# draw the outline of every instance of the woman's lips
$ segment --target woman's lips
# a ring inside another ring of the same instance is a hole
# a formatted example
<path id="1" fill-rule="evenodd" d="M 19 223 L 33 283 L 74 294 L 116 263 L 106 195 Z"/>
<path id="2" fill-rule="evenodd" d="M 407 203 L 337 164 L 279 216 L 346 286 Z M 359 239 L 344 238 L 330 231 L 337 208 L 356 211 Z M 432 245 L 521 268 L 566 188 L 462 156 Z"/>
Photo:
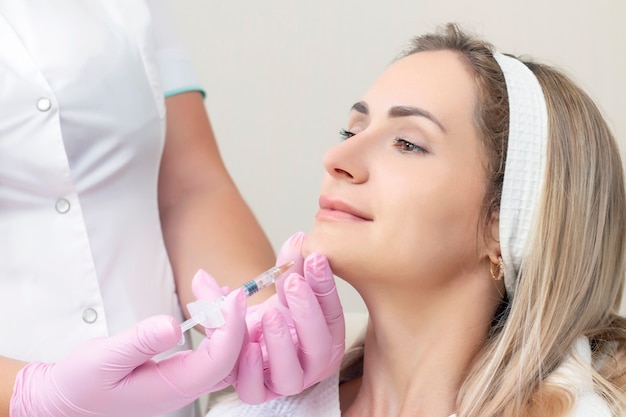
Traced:
<path id="1" fill-rule="evenodd" d="M 320 208 L 316 216 L 317 219 L 338 220 L 365 221 L 372 221 L 373 219 L 366 214 L 344 202 L 327 196 L 321 196 L 319 199 L 319 206 Z"/>

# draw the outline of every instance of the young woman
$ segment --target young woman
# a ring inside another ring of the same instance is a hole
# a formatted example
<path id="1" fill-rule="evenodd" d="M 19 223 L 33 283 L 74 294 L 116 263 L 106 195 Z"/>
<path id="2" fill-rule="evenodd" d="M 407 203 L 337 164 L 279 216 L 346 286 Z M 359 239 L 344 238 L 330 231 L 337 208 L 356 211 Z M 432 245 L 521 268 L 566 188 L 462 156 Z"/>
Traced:
<path id="1" fill-rule="evenodd" d="M 391 65 L 351 109 L 343 142 L 328 152 L 323 160 L 326 171 L 315 222 L 303 248 L 303 254 L 322 253 L 328 257 L 334 273 L 354 286 L 365 301 L 370 317 L 364 338 L 346 354 L 343 371 L 300 395 L 276 400 L 257 407 L 231 401 L 215 406 L 209 416 L 244 415 L 490 417 L 547 416 L 622 416 L 625 404 L 625 320 L 617 314 L 622 293 L 626 228 L 626 203 L 622 167 L 616 142 L 596 106 L 582 90 L 555 68 L 500 54 L 489 44 L 465 34 L 456 25 L 447 25 L 442 31 L 416 38 L 410 49 Z"/>

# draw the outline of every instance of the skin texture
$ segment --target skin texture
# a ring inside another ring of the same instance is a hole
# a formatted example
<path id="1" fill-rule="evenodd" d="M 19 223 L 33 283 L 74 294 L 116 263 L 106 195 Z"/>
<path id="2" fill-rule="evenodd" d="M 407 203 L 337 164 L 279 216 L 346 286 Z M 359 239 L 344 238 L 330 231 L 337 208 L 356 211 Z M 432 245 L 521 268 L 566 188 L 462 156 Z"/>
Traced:
<path id="1" fill-rule="evenodd" d="M 323 182 L 318 212 L 303 253 L 320 252 L 327 256 L 335 274 L 352 284 L 365 300 L 370 316 L 367 330 L 363 378 L 341 386 L 343 415 L 449 415 L 454 412 L 456 392 L 472 359 L 487 333 L 491 319 L 504 291 L 501 284 L 493 281 L 489 273 L 489 261 L 496 262 L 499 252 L 496 235 L 485 241 L 479 222 L 486 183 L 480 139 L 473 120 L 476 97 L 472 78 L 457 55 L 449 51 L 415 53 L 398 61 L 385 71 L 351 110 L 346 130 L 348 139 L 327 152 L 323 161 L 327 174 Z M 497 230 L 497 219 L 488 226 L 490 231 Z"/>

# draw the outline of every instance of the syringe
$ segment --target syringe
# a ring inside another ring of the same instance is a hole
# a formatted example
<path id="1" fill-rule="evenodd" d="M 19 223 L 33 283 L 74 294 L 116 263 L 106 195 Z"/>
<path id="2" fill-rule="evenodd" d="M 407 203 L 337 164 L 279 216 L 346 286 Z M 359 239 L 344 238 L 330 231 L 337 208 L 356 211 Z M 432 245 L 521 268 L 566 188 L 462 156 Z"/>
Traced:
<path id="1" fill-rule="evenodd" d="M 188 304 L 187 307 L 191 317 L 180 325 L 183 336 L 180 344 L 184 343 L 184 333 L 195 326 L 200 324 L 206 328 L 216 328 L 221 327 L 224 323 L 224 319 L 221 313 L 221 306 L 226 297 L 225 295 L 211 301 L 205 300 L 197 300 Z M 275 280 L 288 270 L 295 262 L 291 261 L 280 266 L 275 266 L 257 276 L 245 283 L 240 287 L 248 298 L 263 289 L 273 284 Z"/>

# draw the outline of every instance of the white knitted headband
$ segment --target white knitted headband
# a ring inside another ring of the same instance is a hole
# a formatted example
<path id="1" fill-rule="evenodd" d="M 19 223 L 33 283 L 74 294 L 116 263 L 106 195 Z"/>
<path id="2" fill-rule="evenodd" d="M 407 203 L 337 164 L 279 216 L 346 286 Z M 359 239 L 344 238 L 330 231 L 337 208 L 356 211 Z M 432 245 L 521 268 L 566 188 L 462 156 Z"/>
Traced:
<path id="1" fill-rule="evenodd" d="M 528 67 L 517 59 L 494 52 L 494 57 L 498 63 L 505 77 L 509 104 L 509 129 L 508 146 L 499 216 L 499 227 L 501 251 L 504 267 L 504 279 L 508 297 L 512 298 L 517 285 L 522 257 L 526 248 L 529 233 L 538 210 L 539 201 L 544 179 L 547 144 L 547 109 L 542 89 L 536 77 Z"/>

